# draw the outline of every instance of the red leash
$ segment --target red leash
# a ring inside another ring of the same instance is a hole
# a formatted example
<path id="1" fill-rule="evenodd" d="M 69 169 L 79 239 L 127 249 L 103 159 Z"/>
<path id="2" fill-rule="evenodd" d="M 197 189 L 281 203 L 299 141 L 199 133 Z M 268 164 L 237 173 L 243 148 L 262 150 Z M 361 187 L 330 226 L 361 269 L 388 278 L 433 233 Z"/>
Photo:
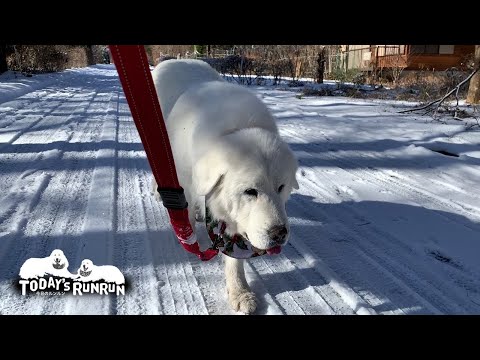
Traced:
<path id="1" fill-rule="evenodd" d="M 201 252 L 197 240 L 189 221 L 187 203 L 185 199 L 184 192 L 178 181 L 175 165 L 167 132 L 152 78 L 146 53 L 143 45 L 109 45 L 110 51 L 118 72 L 120 80 L 134 120 L 158 186 L 158 190 L 160 194 L 164 205 L 167 209 L 173 229 L 182 246 L 188 251 L 196 255 L 203 261 L 211 260 L 219 251 L 211 248 Z"/>

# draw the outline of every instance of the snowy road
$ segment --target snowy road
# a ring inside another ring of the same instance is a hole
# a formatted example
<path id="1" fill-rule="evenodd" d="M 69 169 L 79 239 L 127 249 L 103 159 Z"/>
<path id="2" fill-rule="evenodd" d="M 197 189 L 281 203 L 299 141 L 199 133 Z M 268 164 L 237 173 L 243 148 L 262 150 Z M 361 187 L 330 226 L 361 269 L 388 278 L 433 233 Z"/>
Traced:
<path id="1" fill-rule="evenodd" d="M 247 278 L 260 299 L 258 314 L 480 314 L 480 132 L 463 132 L 463 125 L 426 123 L 423 119 L 396 115 L 393 102 L 327 97 L 295 98 L 295 92 L 257 86 L 256 91 L 277 117 L 281 133 L 300 159 L 299 190 L 294 192 L 287 206 L 292 228 L 291 240 L 280 255 L 256 258 L 247 265 Z M 150 194 L 151 172 L 113 66 L 99 66 L 71 71 L 10 96 L 2 96 L 11 84 L 0 76 L 0 314 L 233 314 L 227 305 L 221 257 L 203 264 L 179 247 L 170 229 L 166 213 Z M 27 258 L 48 256 L 54 248 L 62 249 L 70 262 L 69 271 L 75 272 L 84 258 L 90 258 L 97 264 L 115 264 L 128 279 L 129 287 L 126 296 L 22 296 L 14 284 L 21 265 Z M 459 157 L 442 155 L 431 150 L 448 150 Z"/>

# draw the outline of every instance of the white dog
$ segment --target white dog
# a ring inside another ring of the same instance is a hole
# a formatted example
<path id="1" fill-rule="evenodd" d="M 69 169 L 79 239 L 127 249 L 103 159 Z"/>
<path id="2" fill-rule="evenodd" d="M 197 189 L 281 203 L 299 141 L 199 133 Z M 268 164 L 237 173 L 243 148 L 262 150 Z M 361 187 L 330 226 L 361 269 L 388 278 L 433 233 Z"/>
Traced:
<path id="1" fill-rule="evenodd" d="M 94 265 L 92 261 L 88 259 L 84 259 L 81 263 L 81 265 L 77 272 L 78 276 L 75 280 L 86 282 L 93 281 L 97 281 L 102 280 L 108 282 L 113 282 L 120 285 L 126 283 L 123 275 L 117 267 L 109 265 L 99 266 Z"/>
<path id="2" fill-rule="evenodd" d="M 52 251 L 50 256 L 43 258 L 31 258 L 25 261 L 20 270 L 19 276 L 24 279 L 37 279 L 46 275 L 51 275 L 60 277 L 69 278 L 74 277 L 68 270 L 69 263 L 62 250 L 56 249 Z"/>
<path id="3" fill-rule="evenodd" d="M 180 184 L 184 189 L 192 228 L 195 229 L 195 208 L 206 211 L 201 201 L 203 195 L 214 219 L 226 221 L 229 236 L 237 233 L 245 235 L 254 247 L 274 253 L 288 241 L 289 225 L 285 209 L 285 204 L 293 188 L 299 188 L 296 179 L 297 161 L 288 146 L 281 139 L 274 119 L 263 102 L 245 87 L 226 82 L 205 62 L 197 60 L 169 60 L 161 63 L 153 70 L 153 77 L 168 132 Z M 256 308 L 256 300 L 245 279 L 243 261 L 226 257 L 226 282 L 229 301 L 234 310 L 251 314 Z"/>

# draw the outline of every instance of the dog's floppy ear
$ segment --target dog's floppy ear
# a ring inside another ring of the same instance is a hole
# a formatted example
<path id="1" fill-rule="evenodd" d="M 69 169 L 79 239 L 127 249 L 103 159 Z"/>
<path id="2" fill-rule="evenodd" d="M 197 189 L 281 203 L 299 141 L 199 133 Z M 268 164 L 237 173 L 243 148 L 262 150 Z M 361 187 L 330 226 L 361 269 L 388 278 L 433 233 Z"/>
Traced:
<path id="1" fill-rule="evenodd" d="M 195 164 L 193 168 L 193 185 L 196 191 L 197 195 L 206 196 L 222 178 L 226 171 L 225 159 L 222 153 L 215 151 L 210 151 L 202 156 Z"/>

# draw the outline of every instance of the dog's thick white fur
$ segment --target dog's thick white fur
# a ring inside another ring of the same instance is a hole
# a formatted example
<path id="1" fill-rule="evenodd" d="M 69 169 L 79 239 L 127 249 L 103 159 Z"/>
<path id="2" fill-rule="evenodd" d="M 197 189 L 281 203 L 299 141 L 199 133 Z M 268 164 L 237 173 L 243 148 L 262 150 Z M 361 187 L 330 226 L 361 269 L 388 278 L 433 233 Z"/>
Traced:
<path id="1" fill-rule="evenodd" d="M 184 189 L 192 228 L 195 229 L 195 208 L 204 213 L 203 195 L 213 217 L 227 222 L 227 232 L 231 234 L 238 233 L 246 236 L 257 249 L 268 249 L 285 244 L 288 239 L 289 226 L 285 208 L 285 204 L 293 188 L 299 188 L 296 179 L 297 161 L 288 146 L 281 139 L 274 119 L 263 102 L 250 91 L 244 87 L 226 82 L 205 62 L 198 60 L 168 60 L 159 64 L 153 71 L 153 77 L 168 132 L 180 184 Z M 234 310 L 251 314 L 256 308 L 256 299 L 246 282 L 242 260 L 226 257 L 226 284 L 230 303 Z"/>
<path id="2" fill-rule="evenodd" d="M 94 265 L 92 261 L 88 259 L 84 259 L 81 263 L 81 265 L 77 272 L 78 276 L 76 280 L 84 282 L 95 281 L 103 280 L 107 282 L 113 282 L 120 285 L 126 283 L 123 275 L 117 267 L 109 265 L 105 265 L 101 266 Z"/>
<path id="3" fill-rule="evenodd" d="M 20 269 L 19 276 L 24 279 L 37 279 L 46 275 L 50 275 L 62 277 L 66 278 L 70 278 L 73 276 L 68 270 L 69 263 L 67 259 L 62 250 L 56 249 L 52 251 L 50 256 L 43 258 L 31 258 L 26 260 Z"/>

